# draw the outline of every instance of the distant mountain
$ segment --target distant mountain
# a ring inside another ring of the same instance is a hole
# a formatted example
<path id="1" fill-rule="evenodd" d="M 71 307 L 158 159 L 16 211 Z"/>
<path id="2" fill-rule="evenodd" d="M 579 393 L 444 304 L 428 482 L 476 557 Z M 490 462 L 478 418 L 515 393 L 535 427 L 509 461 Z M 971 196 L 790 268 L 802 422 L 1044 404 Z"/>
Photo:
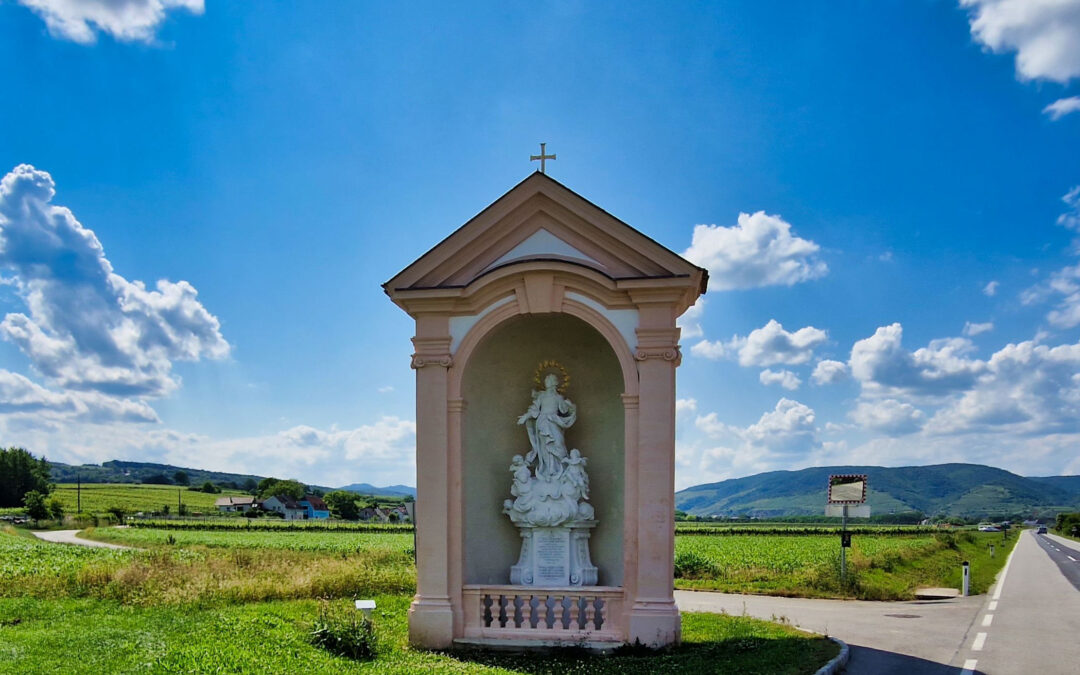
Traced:
<path id="1" fill-rule="evenodd" d="M 377 487 L 367 483 L 354 483 L 337 489 L 354 492 L 359 494 L 375 496 L 403 497 L 407 496 L 416 497 L 416 488 L 403 485 L 393 485 L 385 487 Z"/>
<path id="2" fill-rule="evenodd" d="M 1080 476 L 1025 478 L 1001 469 L 975 464 L 945 464 L 917 467 L 838 466 L 809 468 L 797 471 L 778 471 L 687 488 L 676 493 L 676 508 L 697 515 L 746 516 L 769 517 L 807 515 L 823 515 L 828 475 L 852 473 L 868 475 L 868 502 L 873 513 L 920 511 L 926 514 L 971 517 L 1020 513 L 1042 514 L 1048 511 L 1073 510 L 1080 507 Z"/>
<path id="3" fill-rule="evenodd" d="M 264 476 L 213 471 L 156 463 L 113 460 L 97 465 L 71 465 L 50 461 L 50 472 L 52 481 L 58 483 L 73 483 L 80 479 L 83 483 L 131 483 L 160 482 L 161 477 L 171 484 L 177 471 L 186 472 L 189 485 L 200 485 L 208 481 L 218 485 L 234 485 L 244 490 L 251 480 L 257 484 Z M 416 497 L 416 489 L 405 485 L 395 485 L 379 488 L 366 483 L 357 483 L 339 489 L 347 490 L 370 496 Z M 328 492 L 336 488 L 314 485 L 309 485 L 314 489 Z"/>

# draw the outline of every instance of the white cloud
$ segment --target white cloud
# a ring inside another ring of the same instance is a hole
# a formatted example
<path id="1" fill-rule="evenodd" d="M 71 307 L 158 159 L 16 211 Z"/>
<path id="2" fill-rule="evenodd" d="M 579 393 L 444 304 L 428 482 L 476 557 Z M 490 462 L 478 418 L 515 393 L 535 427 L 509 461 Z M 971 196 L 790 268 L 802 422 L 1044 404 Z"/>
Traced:
<path id="1" fill-rule="evenodd" d="M 995 296 L 1000 285 L 999 281 L 994 280 L 987 283 L 984 287 L 982 292 L 987 296 L 991 297 Z"/>
<path id="2" fill-rule="evenodd" d="M 696 399 L 690 398 L 683 399 L 677 399 L 676 404 L 676 416 L 681 417 L 695 413 L 697 410 L 697 403 Z"/>
<path id="3" fill-rule="evenodd" d="M 793 332 L 785 331 L 782 325 L 775 320 L 770 320 L 764 327 L 754 330 L 746 337 L 735 336 L 727 342 L 702 340 L 691 348 L 691 354 L 712 359 L 733 358 L 737 355 L 739 364 L 745 367 L 766 367 L 776 365 L 798 365 L 809 362 L 813 356 L 813 350 L 826 342 L 827 336 L 825 331 L 809 326 L 801 328 Z"/>
<path id="4" fill-rule="evenodd" d="M 886 399 L 879 401 L 861 401 L 849 415 L 852 420 L 862 428 L 892 436 L 896 436 L 914 433 L 921 428 L 925 420 L 925 414 L 910 404 L 892 399 Z"/>
<path id="5" fill-rule="evenodd" d="M 1021 80 L 1049 79 L 1063 84 L 1080 75 L 1080 0 L 960 0 L 961 6 L 968 8 L 971 34 L 976 40 L 995 52 L 1016 51 L 1016 71 Z"/>
<path id="6" fill-rule="evenodd" d="M 98 423 L 117 422 L 159 422 L 155 412 L 145 402 L 114 398 L 95 392 L 57 392 L 47 389 L 16 373 L 0 369 L 0 414 L 23 414 L 41 417 L 41 422 L 56 423 L 68 420 Z"/>
<path id="7" fill-rule="evenodd" d="M 70 463 L 100 462 L 111 459 L 130 459 L 159 462 L 223 471 L 297 478 L 305 482 L 335 487 L 354 482 L 369 482 L 379 485 L 400 483 L 415 485 L 415 422 L 394 417 L 383 417 L 372 423 L 349 429 L 320 429 L 308 426 L 296 426 L 277 433 L 229 439 L 215 439 L 159 427 L 67 423 L 60 428 L 37 425 L 21 425 L 18 416 L 0 415 L 0 431 L 8 443 L 34 448 L 35 454 Z"/>
<path id="8" fill-rule="evenodd" d="M 928 346 L 911 352 L 902 347 L 902 324 L 895 323 L 888 326 L 879 327 L 873 336 L 856 342 L 852 348 L 849 364 L 852 374 L 866 392 L 878 394 L 897 393 L 920 396 L 938 396 L 968 389 L 985 367 L 985 363 L 967 357 L 975 349 L 970 340 L 963 338 L 948 338 L 931 341 Z"/>
<path id="9" fill-rule="evenodd" d="M 22 164 L 0 179 L 0 269 L 12 274 L 4 280 L 14 285 L 30 313 L 8 313 L 0 324 L 0 335 L 20 347 L 37 371 L 59 387 L 118 396 L 160 396 L 175 390 L 180 384 L 171 374 L 172 362 L 225 358 L 231 349 L 221 334 L 219 321 L 198 301 L 196 289 L 186 281 L 158 280 L 155 290 L 148 290 L 142 281 L 130 281 L 115 273 L 93 231 L 82 226 L 69 209 L 50 204 L 56 190 L 50 174 Z"/>
<path id="10" fill-rule="evenodd" d="M 83 44 L 95 43 L 97 31 L 106 33 L 121 41 L 152 42 L 158 28 L 170 10 L 181 8 L 196 14 L 202 14 L 204 10 L 204 0 L 18 0 L 19 3 L 31 9 L 44 20 L 49 31 L 53 36 Z"/>
<path id="11" fill-rule="evenodd" d="M 1057 223 L 1062 226 L 1073 231 L 1080 232 L 1080 185 L 1076 185 L 1062 197 L 1062 201 L 1068 206 L 1068 210 L 1057 217 Z"/>
<path id="12" fill-rule="evenodd" d="M 1043 113 L 1048 115 L 1054 122 L 1068 114 L 1080 111 L 1080 96 L 1073 96 L 1059 99 L 1048 105 L 1043 109 Z"/>
<path id="13" fill-rule="evenodd" d="M 962 333 L 966 336 L 972 337 L 992 331 L 994 328 L 993 322 L 978 323 L 966 322 Z"/>
<path id="14" fill-rule="evenodd" d="M 736 226 L 696 225 L 693 232 L 692 244 L 682 255 L 690 261 L 709 269 L 711 287 L 716 290 L 743 289 L 777 285 L 790 285 L 823 277 L 828 271 L 827 265 L 816 257 L 820 248 L 815 242 L 791 235 L 791 225 L 777 216 L 772 216 L 760 211 L 753 214 L 740 213 Z"/>
<path id="15" fill-rule="evenodd" d="M 811 377 L 815 384 L 821 385 L 832 384 L 840 381 L 846 378 L 848 374 L 848 368 L 845 363 L 833 360 L 822 360 L 816 365 Z"/>
<path id="16" fill-rule="evenodd" d="M 818 444 L 816 436 L 815 415 L 813 409 L 797 401 L 781 398 L 776 405 L 775 409 L 762 415 L 758 422 L 746 428 L 740 434 L 748 444 L 781 454 L 794 454 L 806 452 Z"/>
<path id="17" fill-rule="evenodd" d="M 1080 431 L 1080 343 L 1052 347 L 1031 341 L 1007 345 L 993 355 L 986 364 L 985 371 L 969 389 L 943 407 L 931 421 L 930 430 L 941 433 L 971 432 L 992 429 L 1006 429 L 1026 434 L 1075 433 Z"/>
<path id="18" fill-rule="evenodd" d="M 686 310 L 676 323 L 681 329 L 681 339 L 689 339 L 703 336 L 704 332 L 701 324 L 701 320 L 706 302 L 705 297 L 699 297 L 695 304 Z"/>
<path id="19" fill-rule="evenodd" d="M 793 371 L 786 370 L 774 371 L 770 369 L 766 369 L 761 372 L 759 376 L 759 381 L 766 386 L 778 384 L 785 389 L 790 390 L 796 390 L 801 386 L 802 382 Z"/>
<path id="20" fill-rule="evenodd" d="M 382 386 L 377 389 L 378 393 L 384 394 L 393 392 L 395 391 L 395 387 L 391 385 L 385 385 L 387 386 Z"/>

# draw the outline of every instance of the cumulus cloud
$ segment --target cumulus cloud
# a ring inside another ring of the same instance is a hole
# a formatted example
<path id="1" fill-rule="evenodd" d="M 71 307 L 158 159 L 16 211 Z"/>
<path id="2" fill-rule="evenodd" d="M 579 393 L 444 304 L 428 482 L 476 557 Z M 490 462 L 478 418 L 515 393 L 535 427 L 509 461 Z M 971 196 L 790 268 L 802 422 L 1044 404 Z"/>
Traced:
<path id="1" fill-rule="evenodd" d="M 995 325 L 991 322 L 979 323 L 965 322 L 963 333 L 965 336 L 972 337 L 992 331 Z"/>
<path id="2" fill-rule="evenodd" d="M 167 12 L 180 8 L 201 15 L 204 10 L 204 0 L 18 0 L 19 3 L 31 9 L 43 19 L 51 35 L 83 44 L 95 43 L 98 31 L 106 33 L 118 40 L 129 42 L 152 42 L 159 26 L 165 20 Z"/>
<path id="3" fill-rule="evenodd" d="M 734 290 L 779 285 L 788 286 L 822 277 L 828 272 L 827 265 L 817 257 L 820 248 L 815 242 L 792 235 L 791 225 L 778 216 L 768 215 L 760 211 L 753 214 L 740 213 L 736 226 L 698 225 L 694 228 L 691 246 L 682 254 L 686 259 L 708 269 L 710 273 L 710 284 L 714 290 Z"/>
<path id="4" fill-rule="evenodd" d="M 245 473 L 264 467 L 260 472 L 280 477 L 294 477 L 306 482 L 334 487 L 354 482 L 370 482 L 376 484 L 415 484 L 415 422 L 390 416 L 349 429 L 321 429 L 308 426 L 296 426 L 276 433 L 227 439 L 214 439 L 198 434 L 184 433 L 158 426 L 69 424 L 59 431 L 39 425 L 22 426 L 14 416 L 0 416 L 0 432 L 8 443 L 30 447 L 53 460 L 77 463 L 97 463 L 111 459 L 134 459 L 200 467 L 212 470 Z"/>
<path id="5" fill-rule="evenodd" d="M 892 436 L 896 436 L 914 433 L 921 428 L 925 420 L 925 414 L 910 404 L 892 399 L 886 399 L 878 401 L 861 401 L 849 415 L 852 420 L 861 427 L 868 430 L 882 433 Z"/>
<path id="6" fill-rule="evenodd" d="M 681 339 L 687 339 L 701 337 L 704 333 L 703 329 L 701 325 L 701 320 L 706 302 L 705 297 L 700 297 L 693 306 L 689 308 L 679 318 L 677 323 L 681 330 Z"/>
<path id="7" fill-rule="evenodd" d="M 986 296 L 991 297 L 995 296 L 1000 285 L 1000 282 L 994 280 L 987 283 L 984 287 L 982 291 Z"/>
<path id="8" fill-rule="evenodd" d="M 948 338 L 931 341 L 928 346 L 912 352 L 902 346 L 903 329 L 899 322 L 887 326 L 879 327 L 873 336 L 856 342 L 852 348 L 849 364 L 853 377 L 860 383 L 865 391 L 878 394 L 899 393 L 920 396 L 938 396 L 968 389 L 985 367 L 985 363 L 968 357 L 975 348 L 969 339 L 963 338 Z"/>
<path id="9" fill-rule="evenodd" d="M 798 365 L 806 363 L 812 359 L 814 349 L 825 343 L 827 339 L 826 332 L 811 326 L 804 327 L 792 332 L 785 331 L 781 323 L 771 319 L 764 327 L 754 330 L 746 337 L 735 336 L 727 342 L 702 340 L 691 348 L 691 353 L 704 358 L 716 359 L 737 357 L 739 364 L 745 367 L 765 367 L 777 365 Z"/>
<path id="10" fill-rule="evenodd" d="M 794 391 L 799 388 L 802 383 L 801 379 L 792 371 L 786 370 L 774 371 L 770 369 L 766 369 L 761 372 L 759 376 L 759 381 L 766 386 L 778 384 L 785 389 Z"/>
<path id="11" fill-rule="evenodd" d="M 1075 112 L 1080 111 L 1080 96 L 1073 96 L 1059 99 L 1048 105 L 1043 109 L 1043 113 L 1048 115 L 1054 122 L 1069 114 Z"/>
<path id="12" fill-rule="evenodd" d="M 1017 75 L 1023 80 L 1044 79 L 1065 83 L 1080 74 L 1080 0 L 960 0 L 961 5 L 969 10 L 969 21 L 971 33 L 975 40 L 997 53 L 1016 51 L 1015 64 Z"/>
<path id="13" fill-rule="evenodd" d="M 1080 232 L 1080 185 L 1074 187 L 1062 197 L 1062 201 L 1067 205 L 1068 209 L 1057 218 L 1057 223 L 1062 226 L 1075 232 Z"/>
<path id="14" fill-rule="evenodd" d="M 0 369 L 0 415 L 32 415 L 51 425 L 64 421 L 74 421 L 98 423 L 119 422 L 130 422 L 139 423 L 159 421 L 155 412 L 145 402 L 114 398 L 94 392 L 55 392 L 41 386 L 21 375 Z"/>
<path id="15" fill-rule="evenodd" d="M 948 403 L 931 420 L 930 428 L 937 432 L 964 432 L 1007 428 L 1020 433 L 1075 433 L 1080 430 L 1080 343 L 1049 347 L 1033 340 L 1007 345 L 990 357 L 984 371 L 970 389 Z"/>
<path id="16" fill-rule="evenodd" d="M 684 399 L 677 399 L 676 404 L 676 417 L 682 417 L 691 414 L 696 413 L 697 409 L 697 403 L 696 399 L 690 398 L 686 398 Z"/>
<path id="17" fill-rule="evenodd" d="M 0 268 L 9 274 L 3 280 L 14 285 L 29 313 L 8 313 L 0 324 L 0 335 L 18 346 L 37 371 L 61 388 L 102 393 L 115 396 L 162 396 L 177 388 L 178 380 L 171 374 L 172 362 L 225 358 L 231 349 L 221 334 L 219 321 L 199 302 L 195 288 L 189 282 L 158 280 L 154 290 L 116 274 L 94 232 L 84 227 L 67 208 L 50 204 L 56 189 L 50 174 L 22 164 L 0 179 Z"/>
<path id="18" fill-rule="evenodd" d="M 848 369 L 845 363 L 833 360 L 822 360 L 816 365 L 811 377 L 815 384 L 822 385 L 831 384 L 844 380 L 848 375 Z"/>

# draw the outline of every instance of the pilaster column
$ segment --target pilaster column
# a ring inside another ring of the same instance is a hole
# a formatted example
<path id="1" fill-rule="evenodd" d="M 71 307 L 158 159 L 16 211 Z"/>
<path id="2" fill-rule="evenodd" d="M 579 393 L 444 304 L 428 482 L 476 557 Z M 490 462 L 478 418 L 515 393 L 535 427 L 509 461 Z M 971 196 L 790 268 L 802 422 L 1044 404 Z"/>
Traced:
<path id="1" fill-rule="evenodd" d="M 675 406 L 675 370 L 682 359 L 678 345 L 679 330 L 674 325 L 674 315 L 670 306 L 656 306 L 639 309 L 641 317 L 637 331 L 638 347 L 635 353 L 639 376 L 637 496 L 637 569 L 635 593 L 629 619 L 629 641 L 656 647 L 677 642 L 681 635 L 681 622 L 673 594 Z"/>
<path id="2" fill-rule="evenodd" d="M 422 315 L 417 317 L 417 334 L 413 341 L 415 349 L 411 365 L 416 371 L 416 449 L 417 481 L 416 526 L 417 554 L 417 593 L 409 609 L 410 642 L 422 648 L 449 648 L 453 640 L 453 615 L 448 571 L 449 565 L 449 488 L 447 477 L 449 466 L 448 456 L 449 422 L 447 401 L 448 383 L 448 368 L 453 364 L 450 352 L 449 321 L 445 315 Z"/>

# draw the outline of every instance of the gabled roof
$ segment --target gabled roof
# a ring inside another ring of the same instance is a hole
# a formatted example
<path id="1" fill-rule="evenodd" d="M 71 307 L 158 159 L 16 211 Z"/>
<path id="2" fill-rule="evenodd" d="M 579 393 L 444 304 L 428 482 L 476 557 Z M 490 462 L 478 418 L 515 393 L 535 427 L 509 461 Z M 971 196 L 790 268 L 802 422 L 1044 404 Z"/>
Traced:
<path id="1" fill-rule="evenodd" d="M 302 501 L 306 502 L 315 510 L 323 511 L 328 510 L 324 500 L 315 495 L 306 495 Z"/>
<path id="2" fill-rule="evenodd" d="M 527 261 L 554 260 L 590 268 L 615 281 L 642 279 L 684 279 L 693 284 L 695 294 L 704 292 L 707 285 L 707 271 L 693 264 L 543 173 L 536 172 L 525 179 L 384 284 L 384 290 L 392 296 L 413 291 L 461 288 L 495 269 Z"/>

